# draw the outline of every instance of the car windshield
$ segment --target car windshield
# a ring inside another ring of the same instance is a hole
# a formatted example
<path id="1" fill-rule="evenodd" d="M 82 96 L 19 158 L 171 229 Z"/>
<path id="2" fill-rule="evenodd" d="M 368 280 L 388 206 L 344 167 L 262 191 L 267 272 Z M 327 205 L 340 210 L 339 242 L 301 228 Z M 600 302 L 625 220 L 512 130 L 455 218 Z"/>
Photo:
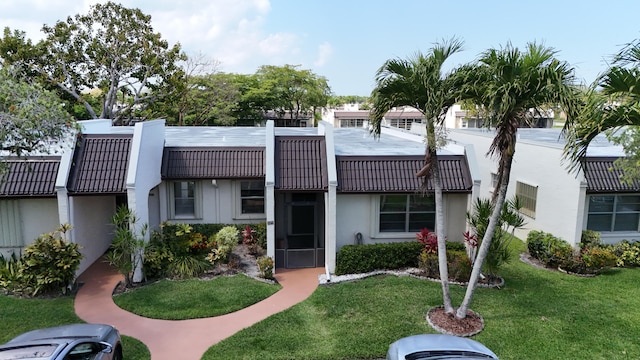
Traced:
<path id="1" fill-rule="evenodd" d="M 54 353 L 58 346 L 54 344 L 42 344 L 38 345 L 24 346 L 18 347 L 8 348 L 0 350 L 0 360 L 7 360 L 30 359 L 47 359 Z"/>

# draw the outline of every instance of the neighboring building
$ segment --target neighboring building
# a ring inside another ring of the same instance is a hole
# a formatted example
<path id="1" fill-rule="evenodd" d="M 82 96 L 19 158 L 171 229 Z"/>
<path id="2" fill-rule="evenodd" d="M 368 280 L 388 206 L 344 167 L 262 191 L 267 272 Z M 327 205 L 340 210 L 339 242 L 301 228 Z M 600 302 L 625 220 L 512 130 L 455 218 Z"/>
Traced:
<path id="1" fill-rule="evenodd" d="M 640 240 L 640 183 L 625 185 L 620 183 L 618 171 L 611 171 L 615 159 L 624 155 L 622 149 L 609 143 L 604 135 L 598 136 L 589 147 L 582 170 L 575 174 L 567 172 L 567 163 L 563 161 L 563 150 L 565 142 L 560 129 L 523 129 L 518 130 L 518 137 L 511 174 L 508 193 L 508 198 L 518 195 L 524 206 L 521 212 L 525 216 L 526 222 L 525 228 L 516 235 L 524 240 L 530 230 L 541 230 L 562 238 L 574 246 L 579 244 L 582 230 L 589 229 L 599 231 L 604 242 L 615 243 L 624 239 L 633 240 Z M 494 190 L 497 167 L 496 160 L 486 155 L 494 136 L 494 131 L 485 129 L 451 130 L 447 135 L 454 143 L 472 146 L 475 151 L 481 182 L 479 194 L 483 197 L 490 197 Z"/>
<path id="2" fill-rule="evenodd" d="M 422 180 L 414 176 L 424 163 L 423 137 L 384 127 L 380 138 L 374 139 L 366 129 L 335 129 L 324 121 L 316 128 L 278 128 L 270 121 L 263 127 L 165 127 L 161 120 L 137 123 L 134 127 L 112 127 L 109 120 L 82 121 L 83 133 L 76 147 L 57 157 L 30 160 L 35 170 L 19 181 L 11 180 L 0 187 L 0 222 L 3 230 L 1 247 L 7 251 L 19 251 L 42 232 L 49 232 L 61 223 L 69 223 L 74 227 L 69 236 L 70 240 L 82 244 L 84 257 L 80 269 L 80 273 L 101 256 L 110 244 L 113 230 L 110 220 L 118 205 L 125 204 L 135 212 L 140 221 L 138 226 L 146 224 L 156 230 L 163 221 L 186 223 L 222 223 L 237 224 L 267 222 L 267 254 L 276 260 L 276 268 L 285 268 L 326 266 L 333 273 L 337 249 L 347 244 L 414 240 L 417 232 L 424 227 L 434 229 L 434 198 L 422 195 Z M 460 239 L 466 227 L 465 213 L 479 187 L 477 176 L 472 176 L 474 159 L 468 157 L 463 147 L 451 145 L 441 151 L 441 165 L 445 190 L 446 234 L 450 240 Z M 21 161 L 11 164 L 10 176 L 27 174 Z M 45 190 L 33 190 L 40 183 Z"/>

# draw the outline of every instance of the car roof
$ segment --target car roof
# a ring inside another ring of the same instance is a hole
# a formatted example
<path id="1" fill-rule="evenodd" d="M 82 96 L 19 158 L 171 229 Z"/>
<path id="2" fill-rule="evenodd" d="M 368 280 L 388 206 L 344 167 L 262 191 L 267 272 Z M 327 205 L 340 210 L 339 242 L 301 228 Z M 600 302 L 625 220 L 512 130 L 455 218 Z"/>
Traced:
<path id="1" fill-rule="evenodd" d="M 498 358 L 492 351 L 482 344 L 474 340 L 466 338 L 449 335 L 439 334 L 421 334 L 400 339 L 390 345 L 389 349 L 389 353 L 397 354 L 398 359 L 404 359 L 405 355 L 416 353 L 431 351 L 455 351 L 472 352 L 492 356 L 496 359 Z"/>
<path id="2" fill-rule="evenodd" d="M 59 339 L 69 339 L 72 341 L 79 338 L 101 338 L 113 330 L 113 327 L 109 325 L 99 324 L 73 324 L 34 330 L 18 336 L 11 340 L 8 344 L 20 342 L 40 340 Z"/>

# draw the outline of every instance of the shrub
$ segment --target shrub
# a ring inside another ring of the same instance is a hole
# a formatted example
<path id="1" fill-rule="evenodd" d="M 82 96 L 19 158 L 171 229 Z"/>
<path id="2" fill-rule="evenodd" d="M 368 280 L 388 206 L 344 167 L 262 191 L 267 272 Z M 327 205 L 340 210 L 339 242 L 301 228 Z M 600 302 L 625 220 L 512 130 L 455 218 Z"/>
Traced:
<path id="1" fill-rule="evenodd" d="M 182 255 L 174 258 L 169 264 L 167 271 L 167 276 L 174 278 L 181 279 L 198 276 L 204 273 L 211 267 L 211 263 L 202 258 L 186 255 Z"/>
<path id="2" fill-rule="evenodd" d="M 336 275 L 371 272 L 370 271 L 386 269 L 395 269 L 407 267 L 417 267 L 418 257 L 423 247 L 422 244 L 415 241 L 409 242 L 387 243 L 360 245 L 345 245 L 338 251 L 336 261 Z"/>
<path id="3" fill-rule="evenodd" d="M 255 256 L 256 255 L 262 252 L 264 248 L 259 245 L 257 233 L 250 225 L 246 225 L 243 231 L 242 229 L 243 244 L 247 246 L 249 253 Z"/>
<path id="4" fill-rule="evenodd" d="M 336 275 L 370 272 L 376 270 L 388 270 L 412 267 L 418 267 L 420 254 L 423 249 L 423 245 L 415 240 L 408 242 L 387 243 L 358 245 L 345 245 L 338 251 L 336 261 Z M 452 242 L 447 242 L 447 252 L 456 249 L 464 249 L 464 244 Z"/>
<path id="5" fill-rule="evenodd" d="M 617 266 L 626 267 L 633 267 L 640 266 L 640 242 L 629 242 L 628 240 L 624 240 L 613 247 L 613 252 L 617 257 Z"/>
<path id="6" fill-rule="evenodd" d="M 4 256 L 0 255 L 0 286 L 5 292 L 10 293 L 14 293 L 21 292 L 22 278 L 22 262 L 13 252 L 7 260 Z"/>
<path id="7" fill-rule="evenodd" d="M 212 250 L 209 256 L 209 261 L 214 262 L 220 261 L 223 262 L 227 262 L 230 254 L 238 243 L 239 239 L 239 233 L 238 229 L 234 226 L 226 226 L 219 231 L 215 236 L 215 240 L 216 248 Z"/>
<path id="8" fill-rule="evenodd" d="M 428 252 L 424 250 L 420 253 L 418 260 L 418 268 L 420 269 L 424 276 L 435 278 L 435 277 L 439 277 L 439 263 L 438 254 Z"/>
<path id="9" fill-rule="evenodd" d="M 604 269 L 615 266 L 617 258 L 615 254 L 610 249 L 604 248 L 585 248 L 585 250 L 581 251 L 578 255 L 565 260 L 561 265 L 563 269 L 573 273 L 582 274 L 594 274 Z"/>
<path id="10" fill-rule="evenodd" d="M 551 234 L 540 231 L 532 230 L 527 237 L 527 245 L 531 256 L 541 261 L 545 266 L 552 267 L 557 267 L 573 257 L 573 248 L 564 240 L 556 237 Z"/>
<path id="11" fill-rule="evenodd" d="M 470 260 L 465 250 L 457 250 L 455 251 L 447 251 L 447 260 L 449 271 L 449 278 L 454 281 L 459 282 L 466 282 L 469 280 L 472 270 L 472 265 Z"/>
<path id="12" fill-rule="evenodd" d="M 580 244 L 581 248 L 585 248 L 598 247 L 598 246 L 602 245 L 602 243 L 599 232 L 591 230 L 583 230 L 581 236 L 581 240 Z"/>
<path id="13" fill-rule="evenodd" d="M 27 291 L 34 296 L 40 293 L 50 293 L 59 291 L 66 293 L 67 288 L 72 284 L 75 278 L 75 273 L 79 266 L 82 258 L 78 244 L 67 242 L 62 236 L 70 227 L 64 226 L 51 233 L 41 235 L 35 242 L 26 247 L 19 263 L 15 263 L 21 276 L 18 281 L 21 283 L 18 286 Z"/>
<path id="14" fill-rule="evenodd" d="M 259 269 L 260 277 L 267 279 L 273 279 L 273 276 L 274 262 L 272 258 L 267 256 L 262 256 L 257 259 L 257 265 Z"/>

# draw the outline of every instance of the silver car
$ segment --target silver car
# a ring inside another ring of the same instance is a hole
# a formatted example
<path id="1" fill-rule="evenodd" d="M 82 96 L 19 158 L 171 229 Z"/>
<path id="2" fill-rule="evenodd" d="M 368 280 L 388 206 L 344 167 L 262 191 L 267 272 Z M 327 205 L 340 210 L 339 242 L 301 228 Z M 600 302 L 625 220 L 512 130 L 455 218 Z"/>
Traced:
<path id="1" fill-rule="evenodd" d="M 35 330 L 25 333 L 0 346 L 0 360 L 29 359 L 64 360 L 122 360 L 122 348 L 120 336 L 118 330 L 109 325 L 93 324 L 74 324 L 50 328 Z"/>
<path id="2" fill-rule="evenodd" d="M 497 360 L 498 358 L 492 351 L 482 344 L 474 340 L 450 335 L 430 334 L 422 334 L 403 338 L 392 343 L 389 348 L 386 359 L 389 360 L 424 360 L 447 359 L 493 359 Z"/>

